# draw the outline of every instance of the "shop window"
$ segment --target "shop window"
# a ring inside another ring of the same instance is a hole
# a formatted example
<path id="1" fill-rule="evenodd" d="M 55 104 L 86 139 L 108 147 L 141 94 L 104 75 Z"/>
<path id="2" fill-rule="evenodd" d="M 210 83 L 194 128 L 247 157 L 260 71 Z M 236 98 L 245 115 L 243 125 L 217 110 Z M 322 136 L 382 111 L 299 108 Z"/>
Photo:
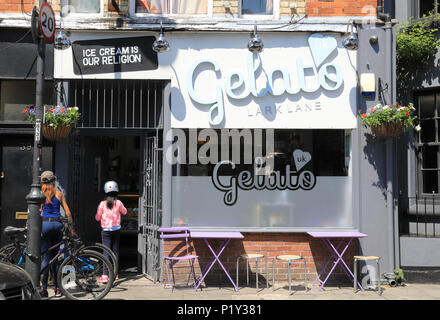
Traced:
<path id="1" fill-rule="evenodd" d="M 274 147 L 271 151 L 266 145 L 266 130 L 260 130 L 262 135 L 261 139 L 257 135 L 259 130 L 246 130 L 231 132 L 227 129 L 215 129 L 217 140 L 215 144 L 217 158 L 211 157 L 212 147 L 207 154 L 208 160 L 204 160 L 203 150 L 208 142 L 213 145 L 209 137 L 200 139 L 201 130 L 183 130 L 186 138 L 186 150 L 193 150 L 198 154 L 197 158 L 190 152 L 186 152 L 184 164 L 175 164 L 174 169 L 174 175 L 187 176 L 201 176 L 212 175 L 215 165 L 222 160 L 228 160 L 235 163 L 234 173 L 227 168 L 223 174 L 238 174 L 245 169 L 254 172 L 255 160 L 251 153 L 255 151 L 254 144 L 261 140 L 263 153 L 267 152 L 266 156 L 273 157 L 273 170 L 283 172 L 287 164 L 293 165 L 292 152 L 298 149 L 314 154 L 320 154 L 308 163 L 309 169 L 319 176 L 347 176 L 347 169 L 345 162 L 345 139 L 344 130 L 274 130 Z M 228 151 L 226 156 L 221 142 L 225 133 L 229 140 Z M 239 154 L 234 154 L 237 140 L 233 140 L 239 135 L 240 143 Z M 190 146 L 191 139 L 197 135 L 197 146 Z"/>
<path id="2" fill-rule="evenodd" d="M 439 194 L 439 177 L 438 173 L 440 169 L 439 161 L 440 129 L 439 117 L 440 115 L 440 93 L 432 93 L 430 94 L 420 95 L 418 98 L 418 115 L 420 120 L 421 128 L 416 137 L 416 149 L 418 164 L 418 189 L 421 194 Z"/>
<path id="3" fill-rule="evenodd" d="M 186 14 L 190 15 L 197 14 L 207 14 L 208 0 L 199 0 L 197 1 L 191 0 L 134 0 L 135 13 L 156 14 Z"/>
<path id="4" fill-rule="evenodd" d="M 164 150 L 168 160 L 174 160 L 172 174 L 172 208 L 173 224 L 206 227 L 265 228 L 353 228 L 352 180 L 349 168 L 350 162 L 350 131 L 330 129 L 312 130 L 262 129 L 173 129 L 173 138 L 170 150 Z"/>
<path id="5" fill-rule="evenodd" d="M 73 13 L 73 14 L 77 13 L 82 14 L 97 14 L 101 13 L 101 10 L 102 0 L 69 0 L 68 3 L 68 13 Z"/>
<path id="6" fill-rule="evenodd" d="M 242 15 L 272 15 L 273 13 L 273 0 L 241 0 L 241 11 Z"/>
<path id="7" fill-rule="evenodd" d="M 36 96 L 36 85 L 35 81 L 18 81 L 2 80 L 0 88 L 0 122 L 20 122 L 27 123 L 27 116 L 21 113 L 25 106 L 35 104 Z M 46 81 L 44 85 L 43 104 L 53 104 L 55 95 L 52 81 Z"/>

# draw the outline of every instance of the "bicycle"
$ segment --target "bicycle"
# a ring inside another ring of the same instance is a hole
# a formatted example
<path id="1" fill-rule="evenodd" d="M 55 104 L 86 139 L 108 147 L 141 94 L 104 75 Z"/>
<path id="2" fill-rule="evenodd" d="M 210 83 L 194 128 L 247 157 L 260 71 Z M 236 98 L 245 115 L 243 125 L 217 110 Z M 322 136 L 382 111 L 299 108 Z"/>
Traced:
<path id="1" fill-rule="evenodd" d="M 0 248 L 0 261 L 15 264 L 25 269 L 26 243 L 20 240 L 20 236 L 26 239 L 26 228 L 21 228 L 17 227 L 7 226 L 4 230 L 4 234 L 13 242 Z M 113 271 L 115 275 L 118 273 L 119 264 L 115 254 L 111 249 L 101 243 L 86 244 L 82 243 L 78 250 L 90 250 L 95 251 L 102 254 L 107 257 L 105 254 L 107 253 L 109 257 L 108 259 L 111 263 L 113 267 Z M 81 241 L 78 238 L 77 241 Z"/>
<path id="2" fill-rule="evenodd" d="M 41 271 L 42 275 L 47 269 L 51 270 L 59 260 L 63 259 L 56 276 L 61 290 L 67 298 L 75 300 L 99 300 L 106 296 L 112 287 L 115 275 L 113 271 L 113 267 L 109 260 L 102 254 L 98 252 L 90 250 L 83 250 L 81 241 L 71 237 L 68 230 L 69 224 L 63 219 L 63 236 L 62 241 L 49 248 L 47 252 L 57 250 L 57 253 Z M 28 257 L 25 247 L 21 247 L 22 244 L 18 241 L 14 241 L 13 245 L 17 245 L 16 250 L 20 250 L 20 258 Z M 105 283 L 98 282 L 97 280 L 103 273 L 105 267 L 109 275 L 109 281 Z M 8 228 L 9 235 L 14 234 L 23 233 L 25 228 Z M 12 250 L 8 255 L 3 254 L 4 258 L 14 256 Z M 9 244 L 7 247 L 12 248 Z M 18 249 L 20 244 L 21 250 Z"/>

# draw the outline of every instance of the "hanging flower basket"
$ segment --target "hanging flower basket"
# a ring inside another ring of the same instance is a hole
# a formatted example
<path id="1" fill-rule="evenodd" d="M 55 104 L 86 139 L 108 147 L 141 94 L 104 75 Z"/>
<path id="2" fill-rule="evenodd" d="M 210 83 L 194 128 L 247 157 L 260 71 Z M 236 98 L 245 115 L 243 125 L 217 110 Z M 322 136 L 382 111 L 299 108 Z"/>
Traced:
<path id="1" fill-rule="evenodd" d="M 64 139 L 68 137 L 71 131 L 72 127 L 69 125 L 59 125 L 55 128 L 45 123 L 42 128 L 43 136 L 47 139 L 51 141 L 56 141 Z"/>
<path id="2" fill-rule="evenodd" d="M 399 123 L 390 122 L 388 123 L 383 123 L 380 125 L 376 126 L 372 125 L 371 130 L 375 136 L 383 138 L 394 138 L 398 136 L 404 131 L 405 127 L 403 123 L 397 122 Z"/>
<path id="3" fill-rule="evenodd" d="M 370 127 L 373 134 L 378 137 L 383 138 L 395 138 L 408 129 L 413 128 L 418 131 L 422 128 L 414 123 L 417 118 L 414 114 L 415 110 L 412 103 L 407 106 L 402 106 L 398 104 L 387 105 L 377 104 L 365 113 L 357 112 L 366 127 Z"/>
<path id="4" fill-rule="evenodd" d="M 44 105 L 44 123 L 42 129 L 43 136 L 47 139 L 51 141 L 55 141 L 67 138 L 71 131 L 73 127 L 80 117 L 79 109 L 80 108 L 76 107 L 52 106 Z M 30 122 L 35 123 L 35 119 L 36 107 L 33 105 L 24 108 L 21 113 L 26 116 Z"/>

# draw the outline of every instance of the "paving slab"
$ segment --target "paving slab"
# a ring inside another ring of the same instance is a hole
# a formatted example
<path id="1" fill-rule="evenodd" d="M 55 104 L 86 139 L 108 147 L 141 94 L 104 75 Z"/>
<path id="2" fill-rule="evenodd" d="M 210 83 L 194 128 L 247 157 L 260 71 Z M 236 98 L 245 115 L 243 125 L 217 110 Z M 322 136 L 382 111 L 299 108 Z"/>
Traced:
<path id="1" fill-rule="evenodd" d="M 274 291 L 271 287 L 267 288 L 264 286 L 258 290 L 254 287 L 241 287 L 238 293 L 231 287 L 223 287 L 215 286 L 205 287 L 197 291 L 190 287 L 180 287 L 172 291 L 170 288 L 164 288 L 163 284 L 158 282 L 155 283 L 151 280 L 140 274 L 123 276 L 116 282 L 114 287 L 105 298 L 105 300 L 220 300 L 440 300 L 440 284 L 419 284 L 411 283 L 397 287 L 383 286 L 383 293 L 379 296 L 374 290 L 359 291 L 355 293 L 352 287 L 326 287 L 321 291 L 316 285 L 306 292 L 301 282 L 292 284 L 292 291 L 290 296 L 287 283 L 277 283 Z"/>

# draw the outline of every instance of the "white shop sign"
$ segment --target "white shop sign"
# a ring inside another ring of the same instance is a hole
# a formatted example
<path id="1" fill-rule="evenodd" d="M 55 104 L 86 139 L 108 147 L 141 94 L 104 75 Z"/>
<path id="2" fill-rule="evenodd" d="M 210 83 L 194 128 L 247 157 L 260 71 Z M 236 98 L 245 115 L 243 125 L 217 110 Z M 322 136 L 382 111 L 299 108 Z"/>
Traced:
<path id="1" fill-rule="evenodd" d="M 55 60 L 54 77 L 70 79 L 158 79 L 171 81 L 171 128 L 310 128 L 323 129 L 328 128 L 351 129 L 357 127 L 356 114 L 357 83 L 356 70 L 357 62 L 355 51 L 348 51 L 341 45 L 342 35 L 335 33 L 265 32 L 260 34 L 265 46 L 264 51 L 258 55 L 252 55 L 247 49 L 246 45 L 249 40 L 249 33 L 213 32 L 167 32 L 166 37 L 170 44 L 172 50 L 157 55 L 158 61 L 158 69 L 76 75 L 73 71 L 71 50 L 55 50 Z M 98 34 L 76 33 L 71 36 L 72 41 L 123 37 L 121 34 L 105 33 Z M 135 32 L 126 35 L 136 36 Z"/>
<path id="2" fill-rule="evenodd" d="M 180 95 L 172 96 L 172 127 L 189 128 L 199 127 L 230 128 L 342 128 L 347 129 L 356 127 L 356 91 L 355 56 L 340 46 L 340 36 L 315 34 L 305 36 L 307 46 L 299 45 L 304 43 L 304 33 L 301 38 L 287 36 L 288 41 L 284 40 L 284 47 L 271 46 L 266 44 L 268 36 L 264 36 L 265 50 L 260 54 L 252 54 L 245 48 L 216 49 L 196 51 L 192 50 L 182 50 L 174 63 L 180 86 Z"/>

